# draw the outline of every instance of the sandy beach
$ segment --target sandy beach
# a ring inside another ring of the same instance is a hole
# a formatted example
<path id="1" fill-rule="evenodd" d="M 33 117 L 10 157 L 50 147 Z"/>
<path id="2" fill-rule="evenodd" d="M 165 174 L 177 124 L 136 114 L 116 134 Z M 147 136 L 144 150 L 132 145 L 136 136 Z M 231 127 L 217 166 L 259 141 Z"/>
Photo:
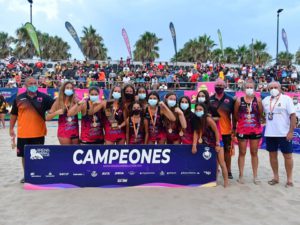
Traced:
<path id="1" fill-rule="evenodd" d="M 148 225 L 159 224 L 185 225 L 208 224 L 247 224 L 251 225 L 258 224 L 279 224 L 284 225 L 289 224 L 300 225 L 299 215 L 300 211 L 300 155 L 294 155 L 294 178 L 295 188 L 285 188 L 285 176 L 282 156 L 280 153 L 280 171 L 281 179 L 280 184 L 273 186 L 268 185 L 267 181 L 272 177 L 267 152 L 262 150 L 259 153 L 259 177 L 262 182 L 260 186 L 252 183 L 252 173 L 249 154 L 247 154 L 245 169 L 245 184 L 239 184 L 235 181 L 238 175 L 237 160 L 237 153 L 233 158 L 233 175 L 235 179 L 230 181 L 230 186 L 225 190 L 222 185 L 222 176 L 218 177 L 219 185 L 214 188 L 134 188 L 112 189 L 74 189 L 43 191 L 25 191 L 19 181 L 22 177 L 21 163 L 15 152 L 11 150 L 10 138 L 8 134 L 8 128 L 4 129 L 0 128 L 0 225 L 26 224 L 31 225 L 78 225 L 120 224 L 133 225 L 144 224 Z M 56 136 L 57 122 L 48 122 L 48 135 L 46 139 L 46 144 L 58 144 Z"/>

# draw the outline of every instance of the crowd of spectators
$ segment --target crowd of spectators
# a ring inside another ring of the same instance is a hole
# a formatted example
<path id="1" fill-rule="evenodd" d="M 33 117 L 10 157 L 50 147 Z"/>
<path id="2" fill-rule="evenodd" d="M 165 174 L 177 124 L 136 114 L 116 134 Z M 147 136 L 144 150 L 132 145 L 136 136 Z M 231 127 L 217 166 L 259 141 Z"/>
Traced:
<path id="1" fill-rule="evenodd" d="M 214 64 L 210 62 L 204 63 L 197 62 L 193 64 L 187 65 L 164 63 L 147 63 L 141 64 L 133 63 L 128 59 L 125 61 L 121 58 L 118 63 L 102 62 L 95 61 L 91 63 L 85 61 L 81 62 L 76 60 L 69 62 L 46 63 L 42 62 L 30 63 L 26 63 L 16 60 L 11 63 L 0 63 L 0 87 L 22 87 L 26 77 L 31 75 L 38 79 L 40 87 L 55 88 L 59 88 L 64 81 L 68 80 L 73 82 L 79 88 L 88 88 L 92 86 L 97 86 L 101 88 L 110 88 L 114 85 L 119 84 L 121 85 L 130 83 L 136 86 L 144 86 L 148 89 L 155 90 L 178 89 L 194 89 L 197 82 L 203 82 L 214 81 L 218 78 L 225 80 L 228 85 L 227 89 L 236 90 L 241 90 L 245 81 L 250 78 L 255 81 L 257 91 L 267 91 L 267 84 L 273 80 L 279 81 L 282 85 L 284 91 L 300 91 L 299 78 L 299 74 L 295 67 L 277 66 L 268 67 L 244 65 L 232 65 Z"/>

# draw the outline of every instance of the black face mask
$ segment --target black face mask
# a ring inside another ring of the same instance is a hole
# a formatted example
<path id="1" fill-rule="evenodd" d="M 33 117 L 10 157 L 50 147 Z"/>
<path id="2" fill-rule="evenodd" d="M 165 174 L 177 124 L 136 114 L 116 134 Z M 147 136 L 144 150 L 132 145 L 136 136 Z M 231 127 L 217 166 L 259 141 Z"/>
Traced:
<path id="1" fill-rule="evenodd" d="M 142 112 L 141 111 L 140 109 L 135 109 L 137 110 L 133 110 L 132 114 L 133 112 L 133 115 L 138 115 Z"/>
<path id="2" fill-rule="evenodd" d="M 134 94 L 126 93 L 125 94 L 125 98 L 128 100 L 134 100 Z"/>
<path id="3" fill-rule="evenodd" d="M 222 87 L 215 87 L 215 92 L 220 95 L 221 94 L 225 93 L 224 92 L 224 88 Z"/>

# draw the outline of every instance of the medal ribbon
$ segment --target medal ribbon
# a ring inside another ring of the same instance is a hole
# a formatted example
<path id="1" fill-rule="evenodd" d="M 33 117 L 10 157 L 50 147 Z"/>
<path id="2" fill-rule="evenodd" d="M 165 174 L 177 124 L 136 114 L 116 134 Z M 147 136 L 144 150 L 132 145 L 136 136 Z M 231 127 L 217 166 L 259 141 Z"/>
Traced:
<path id="1" fill-rule="evenodd" d="M 151 118 L 151 122 L 153 126 L 153 130 L 155 130 L 156 123 L 157 117 L 158 108 L 156 108 L 154 119 L 153 118 L 152 112 L 150 108 L 149 110 L 150 118 Z"/>
<path id="2" fill-rule="evenodd" d="M 272 100 L 274 99 L 270 98 L 270 114 L 273 114 L 274 109 L 279 99 L 280 95 L 277 97 L 276 96 L 276 100 L 274 105 L 273 106 L 272 108 Z"/>

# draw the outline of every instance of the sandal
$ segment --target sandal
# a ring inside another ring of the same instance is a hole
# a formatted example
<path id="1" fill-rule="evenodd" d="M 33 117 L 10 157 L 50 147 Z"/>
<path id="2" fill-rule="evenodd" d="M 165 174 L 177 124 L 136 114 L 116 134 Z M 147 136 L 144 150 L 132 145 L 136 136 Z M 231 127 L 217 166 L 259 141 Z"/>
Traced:
<path id="1" fill-rule="evenodd" d="M 237 182 L 241 184 L 244 184 L 245 183 L 243 178 L 239 177 L 241 178 L 237 179 Z"/>
<path id="2" fill-rule="evenodd" d="M 25 179 L 23 177 L 20 181 L 21 184 L 25 183 Z"/>
<path id="3" fill-rule="evenodd" d="M 295 185 L 291 182 L 287 182 L 285 186 L 286 188 L 293 187 Z"/>
<path id="4" fill-rule="evenodd" d="M 268 180 L 268 184 L 273 186 L 274 185 L 278 184 L 280 182 L 277 180 L 273 179 L 269 181 Z"/>
<path id="5" fill-rule="evenodd" d="M 261 182 L 258 178 L 254 178 L 253 181 L 253 183 L 257 185 L 261 184 Z"/>

